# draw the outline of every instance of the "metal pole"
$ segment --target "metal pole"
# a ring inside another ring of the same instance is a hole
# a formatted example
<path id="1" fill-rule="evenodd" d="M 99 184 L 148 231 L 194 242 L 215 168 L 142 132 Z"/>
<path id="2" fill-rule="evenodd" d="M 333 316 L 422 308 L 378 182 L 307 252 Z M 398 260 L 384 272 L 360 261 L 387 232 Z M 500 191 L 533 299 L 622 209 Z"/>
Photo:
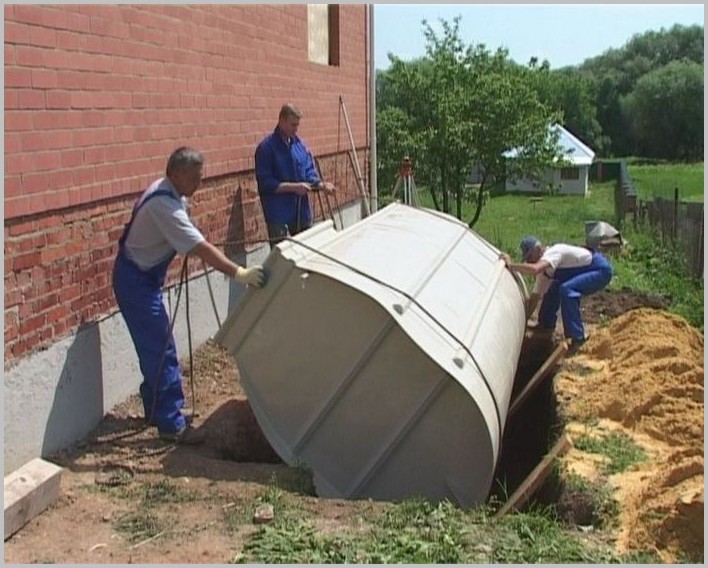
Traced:
<path id="1" fill-rule="evenodd" d="M 370 126 L 369 130 L 370 134 L 370 138 L 369 142 L 370 146 L 370 165 L 369 172 L 370 176 L 371 208 L 372 212 L 378 211 L 377 166 L 377 140 L 376 117 L 376 74 L 374 53 L 374 4 L 368 4 L 369 18 L 369 64 L 370 82 L 369 105 L 370 109 L 369 116 Z"/>
<path id="2" fill-rule="evenodd" d="M 346 109 L 342 96 L 340 94 L 339 99 L 344 116 L 352 153 L 352 160 L 354 167 L 358 185 L 365 209 L 365 215 L 370 216 L 371 212 L 368 196 L 365 189 L 356 151 L 356 149 Z"/>

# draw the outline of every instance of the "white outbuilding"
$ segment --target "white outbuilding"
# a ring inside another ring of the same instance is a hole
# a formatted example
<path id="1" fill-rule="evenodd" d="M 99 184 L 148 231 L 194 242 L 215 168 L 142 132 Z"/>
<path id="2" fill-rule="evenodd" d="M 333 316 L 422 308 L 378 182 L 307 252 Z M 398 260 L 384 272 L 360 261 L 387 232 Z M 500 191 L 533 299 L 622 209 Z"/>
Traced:
<path id="1" fill-rule="evenodd" d="M 550 127 L 558 133 L 558 143 L 565 157 L 565 163 L 561 164 L 548 170 L 540 180 L 506 178 L 506 191 L 513 192 L 546 193 L 551 187 L 557 194 L 581 195 L 586 197 L 588 190 L 589 170 L 595 156 L 595 152 L 565 128 L 557 123 Z M 506 158 L 513 159 L 515 151 L 506 153 Z"/>

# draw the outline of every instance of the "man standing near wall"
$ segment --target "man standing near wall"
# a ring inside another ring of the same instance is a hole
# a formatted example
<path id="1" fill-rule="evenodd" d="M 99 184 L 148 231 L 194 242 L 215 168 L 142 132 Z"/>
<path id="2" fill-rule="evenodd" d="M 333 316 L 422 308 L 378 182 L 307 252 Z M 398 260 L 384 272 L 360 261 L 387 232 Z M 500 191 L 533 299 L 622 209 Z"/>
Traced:
<path id="1" fill-rule="evenodd" d="M 262 266 L 244 268 L 232 262 L 218 249 L 206 240 L 187 215 L 187 198 L 195 193 L 201 182 L 204 159 L 201 153 L 191 148 L 180 147 L 170 155 L 166 169 L 166 177 L 158 179 L 143 193 L 134 206 L 131 217 L 119 241 L 119 248 L 113 271 L 113 287 L 116 298 L 136 349 L 143 378 L 140 391 L 147 423 L 157 427 L 161 439 L 184 444 L 194 444 L 203 441 L 203 437 L 187 423 L 181 411 L 184 405 L 181 374 L 169 318 L 162 299 L 162 289 L 169 264 L 176 254 L 194 254 L 219 271 L 243 284 L 262 287 L 266 281 Z"/>
<path id="2" fill-rule="evenodd" d="M 318 174 L 311 154 L 305 145 L 296 134 L 302 114 L 293 104 L 284 104 L 280 111 L 277 125 L 273 132 L 262 140 L 255 152 L 256 176 L 261 203 L 267 225 L 271 248 L 289 235 L 294 235 L 310 227 L 312 223 L 312 211 L 308 195 L 310 191 L 321 189 L 329 193 L 334 192 L 334 186 L 329 182 L 323 182 Z"/>

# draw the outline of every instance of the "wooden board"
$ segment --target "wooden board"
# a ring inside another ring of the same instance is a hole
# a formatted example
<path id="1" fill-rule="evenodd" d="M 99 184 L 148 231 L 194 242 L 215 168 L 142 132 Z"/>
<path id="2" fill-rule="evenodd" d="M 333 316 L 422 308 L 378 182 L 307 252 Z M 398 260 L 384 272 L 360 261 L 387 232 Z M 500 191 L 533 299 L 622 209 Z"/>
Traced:
<path id="1" fill-rule="evenodd" d="M 39 458 L 35 458 L 4 478 L 4 540 L 8 538 L 20 529 L 28 522 L 47 508 L 55 501 L 59 494 L 62 468 Z"/>
<path id="2" fill-rule="evenodd" d="M 553 366 L 564 356 L 568 348 L 567 342 L 562 341 L 529 381 L 526 386 L 519 394 L 510 405 L 507 415 L 507 420 L 514 415 L 521 406 L 528 398 L 531 394 L 543 381 L 548 375 Z"/>
<path id="3" fill-rule="evenodd" d="M 527 477 L 524 481 L 503 506 L 495 513 L 494 517 L 500 517 L 510 510 L 515 509 L 524 504 L 531 495 L 536 491 L 551 472 L 556 458 L 566 452 L 572 445 L 571 441 L 567 434 L 563 433 L 551 450 L 543 459 L 539 464 Z"/>

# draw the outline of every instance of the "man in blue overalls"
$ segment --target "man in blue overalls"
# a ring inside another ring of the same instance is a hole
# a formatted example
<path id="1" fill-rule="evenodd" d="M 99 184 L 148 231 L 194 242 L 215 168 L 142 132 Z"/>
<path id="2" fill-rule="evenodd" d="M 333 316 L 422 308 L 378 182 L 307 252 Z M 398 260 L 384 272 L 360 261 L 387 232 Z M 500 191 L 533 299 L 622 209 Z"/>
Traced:
<path id="1" fill-rule="evenodd" d="M 542 299 L 538 315 L 538 328 L 545 330 L 554 330 L 557 319 L 557 313 L 560 307 L 565 337 L 570 339 L 569 354 L 575 351 L 587 340 L 580 309 L 580 298 L 605 288 L 613 276 L 612 266 L 602 254 L 584 247 L 559 243 L 548 247 L 543 246 L 540 240 L 533 236 L 526 236 L 521 242 L 521 248 L 523 263 L 512 263 L 508 255 L 502 255 L 508 267 L 521 274 L 536 277 L 534 288 L 528 300 L 526 310 L 527 318 L 533 314 L 540 299 Z"/>
<path id="2" fill-rule="evenodd" d="M 308 195 L 311 190 L 323 190 L 329 193 L 334 192 L 334 186 L 329 182 L 323 182 L 318 175 L 311 153 L 297 135 L 301 114 L 300 110 L 291 104 L 284 104 L 281 109 L 277 125 L 273 132 L 261 141 L 255 152 L 255 164 L 258 189 L 263 211 L 267 226 L 271 248 L 289 235 L 294 235 L 312 226 L 312 212 Z"/>
<path id="3" fill-rule="evenodd" d="M 187 198 L 194 194 L 201 183 L 204 159 L 199 151 L 181 146 L 170 155 L 166 169 L 166 177 L 157 180 L 143 193 L 134 206 L 131 217 L 119 241 L 119 248 L 113 271 L 113 287 L 116 298 L 136 349 L 143 378 L 140 390 L 146 421 L 157 428 L 160 438 L 178 443 L 193 444 L 203 441 L 203 437 L 187 423 L 181 411 L 184 405 L 181 374 L 169 318 L 162 299 L 162 289 L 169 264 L 176 254 L 194 254 L 219 271 L 244 284 L 260 287 L 266 282 L 262 266 L 244 268 L 234 263 L 212 244 L 208 242 L 187 216 Z"/>

